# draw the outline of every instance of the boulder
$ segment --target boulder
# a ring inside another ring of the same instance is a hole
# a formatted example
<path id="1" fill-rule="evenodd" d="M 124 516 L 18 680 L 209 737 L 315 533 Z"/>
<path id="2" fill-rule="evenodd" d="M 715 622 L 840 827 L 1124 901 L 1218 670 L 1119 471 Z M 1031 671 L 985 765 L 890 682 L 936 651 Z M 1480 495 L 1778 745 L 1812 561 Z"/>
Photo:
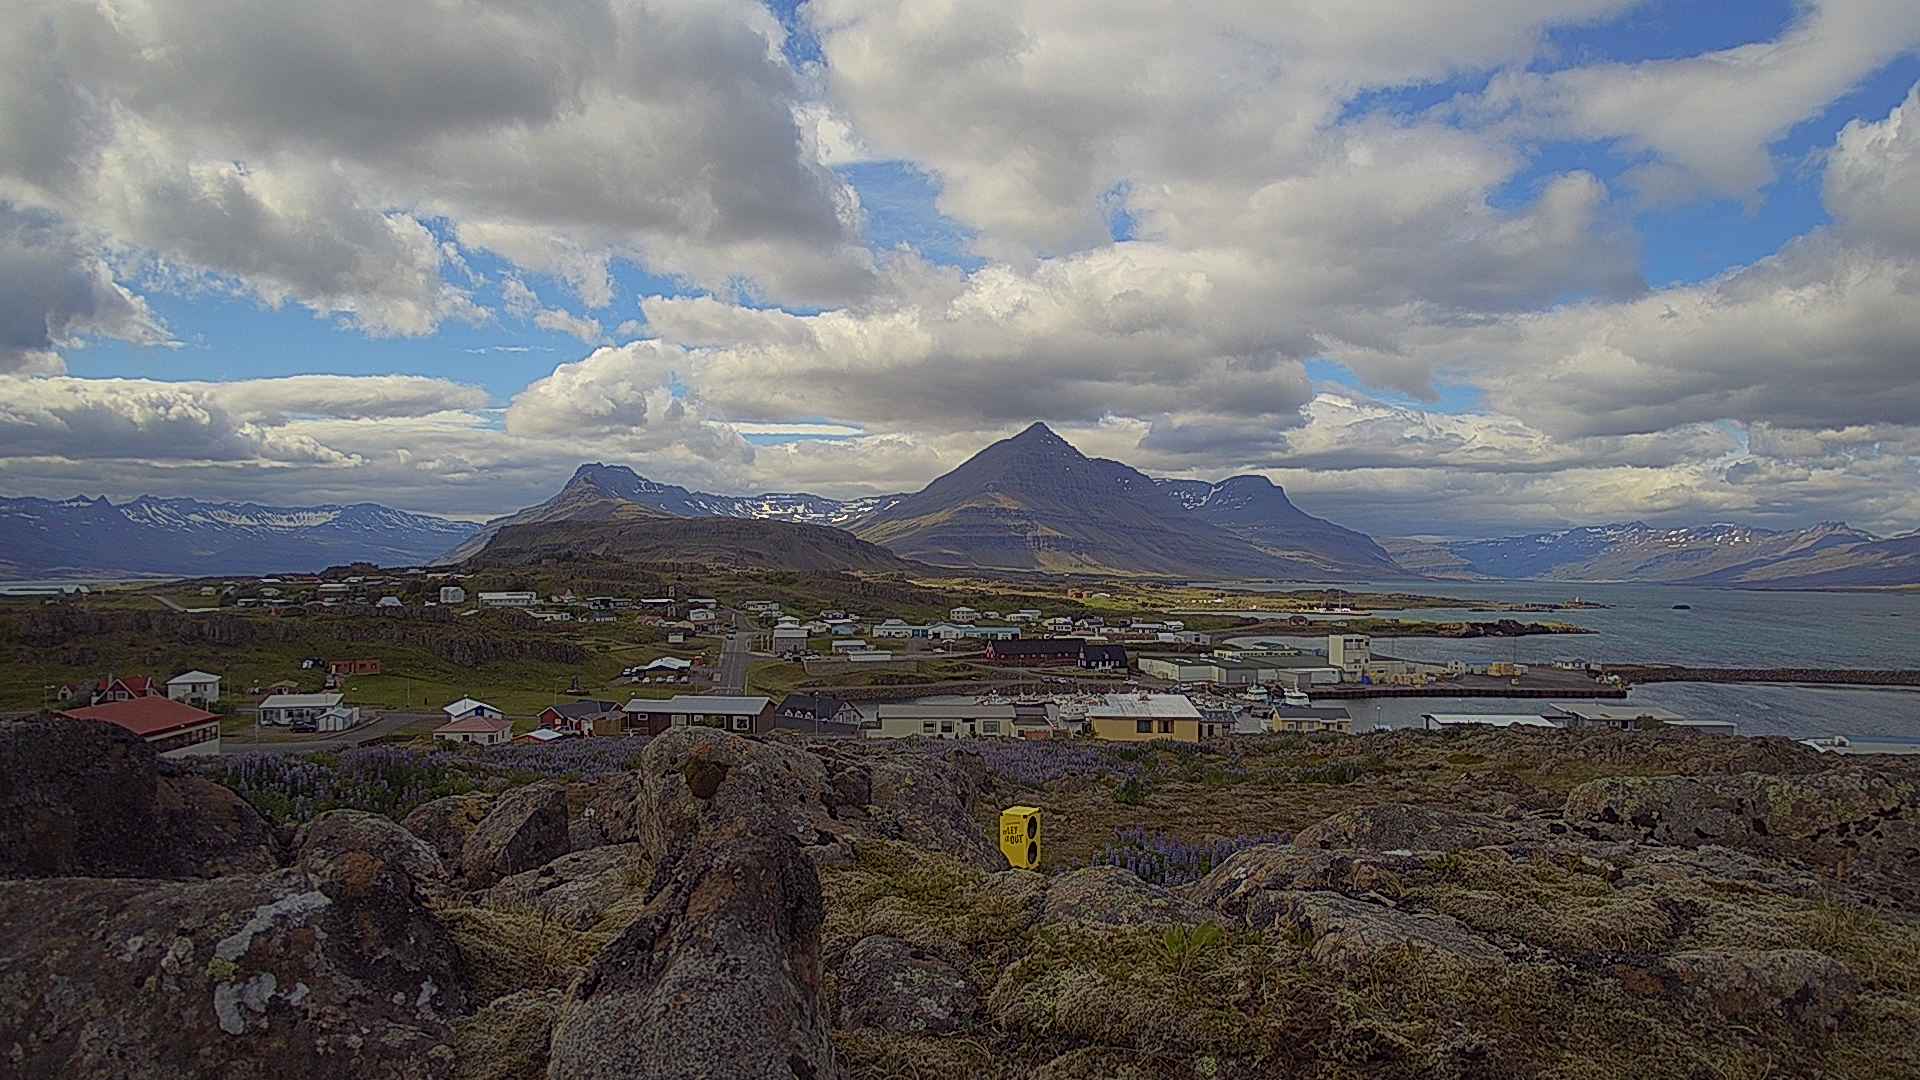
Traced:
<path id="1" fill-rule="evenodd" d="M 630 892 L 645 889 L 651 876 L 651 865 L 639 844 L 624 844 L 598 847 L 564 855 L 538 868 L 507 877 L 487 890 L 483 906 L 504 910 L 523 909 L 534 910 L 573 930 L 586 930 L 601 920 L 606 911 Z"/>
<path id="2" fill-rule="evenodd" d="M 162 762 L 147 743 L 114 725 L 91 721 L 35 719 L 0 723 L 0 774 L 9 781 L 0 788 L 0 877 L 46 877 L 80 875 L 100 877 L 199 878 L 270 871 L 280 864 L 271 827 L 253 808 L 227 788 Z"/>
<path id="3" fill-rule="evenodd" d="M 1409 951 L 1469 964 L 1505 965 L 1505 953 L 1452 917 L 1432 912 L 1405 911 L 1382 904 L 1329 892 L 1298 892 L 1289 895 L 1277 906 L 1273 926 L 1310 941 L 1313 959 L 1348 976 L 1362 972 L 1376 960 L 1400 958 Z"/>
<path id="4" fill-rule="evenodd" d="M 769 827 L 794 838 L 820 868 L 846 864 L 856 839 L 891 839 L 956 855 L 984 868 L 998 861 L 989 836 L 971 814 L 985 774 L 976 754 L 952 756 L 891 747 L 872 751 L 744 737 L 709 728 L 680 728 L 651 740 L 633 773 L 609 782 L 587 805 L 609 842 L 638 841 L 657 857 L 682 838 L 752 815 L 768 814 Z"/>
<path id="5" fill-rule="evenodd" d="M 973 983 L 948 963 L 897 938 L 875 935 L 861 939 L 848 953 L 838 972 L 839 1027 L 867 1027 L 900 1033 L 944 1035 L 968 1028 L 981 1003 Z"/>
<path id="6" fill-rule="evenodd" d="M 444 866 L 451 870 L 461 867 L 466 841 L 485 819 L 495 800 L 485 795 L 455 795 L 434 800 L 417 807 L 402 820 L 403 827 L 433 847 Z"/>
<path id="7" fill-rule="evenodd" d="M 1188 900 L 1249 927 L 1263 930 L 1273 925 L 1299 891 L 1332 890 L 1363 893 L 1376 891 L 1430 873 L 1439 856 L 1432 853 L 1393 854 L 1374 852 L 1316 850 L 1277 845 L 1261 845 L 1240 851 L 1184 891 Z"/>
<path id="8" fill-rule="evenodd" d="M 1044 875 L 1026 869 L 1009 869 L 985 876 L 978 885 L 981 893 L 989 899 L 996 908 L 1010 913 L 1004 925 L 1005 932 L 1011 934 L 1026 930 L 1038 922 L 1043 913 L 1049 881 Z"/>
<path id="9" fill-rule="evenodd" d="M 1858 994 L 1860 981 L 1847 965 L 1823 954 L 1807 949 L 1750 950 L 1725 949 L 1681 952 L 1667 957 L 1664 964 L 1672 984 L 1681 992 L 1727 1020 L 1741 1021 L 1780 1016 L 1815 1029 L 1830 1030 L 1837 1026 L 1841 1016 Z"/>
<path id="10" fill-rule="evenodd" d="M 1060 923 L 1119 926 L 1183 924 L 1204 921 L 1205 912 L 1162 887 L 1148 883 L 1121 867 L 1093 866 L 1054 876 L 1048 884 L 1040 918 L 1041 925 Z"/>
<path id="11" fill-rule="evenodd" d="M 601 953 L 567 993 L 554 1028 L 548 1074 L 551 1080 L 656 1080 L 724 1077 L 829 1080 L 841 1076 L 821 999 L 821 962 L 818 936 L 823 914 L 819 880 L 795 839 L 745 819 L 673 850 L 655 875 L 652 897 L 644 913 Z"/>
<path id="12" fill-rule="evenodd" d="M 1300 831 L 1292 840 L 1295 848 L 1385 851 L 1453 851 L 1509 841 L 1518 838 L 1521 826 L 1493 817 L 1419 805 L 1381 804 L 1343 811 Z"/>
<path id="13" fill-rule="evenodd" d="M 418 885 L 429 887 L 446 881 L 447 872 L 439 857 L 430 845 L 389 818 L 369 812 L 343 809 L 325 812 L 300 829 L 294 840 L 296 864 L 312 876 L 325 877 L 333 873 L 333 866 L 350 855 L 370 853 L 399 867 Z"/>
<path id="14" fill-rule="evenodd" d="M 90 878 L 0 882 L 0 953 L 12 959 L 0 968 L 0 1027 L 12 1076 L 28 1077 L 112 1076 L 137 1080 L 198 1076 L 343 1076 L 391 1078 L 450 1076 L 454 1057 L 448 1020 L 467 1006 L 458 955 L 404 869 L 372 853 L 352 852 L 313 866 L 184 883 Z"/>
<path id="15" fill-rule="evenodd" d="M 1920 905 L 1920 782 L 1860 769 L 1841 768 L 1809 775 L 1742 774 L 1731 776 L 1616 777 L 1587 782 L 1569 793 L 1565 810 L 1566 822 L 1596 837 L 1645 840 L 1688 847 L 1715 845 L 1803 860 L 1845 881 L 1864 883 L 1906 905 Z"/>
<path id="16" fill-rule="evenodd" d="M 542 783 L 511 790 L 495 799 L 487 815 L 468 837 L 461 855 L 462 874 L 470 887 L 487 888 L 501 879 L 545 864 L 569 851 L 568 806 L 565 786 L 555 783 Z"/>

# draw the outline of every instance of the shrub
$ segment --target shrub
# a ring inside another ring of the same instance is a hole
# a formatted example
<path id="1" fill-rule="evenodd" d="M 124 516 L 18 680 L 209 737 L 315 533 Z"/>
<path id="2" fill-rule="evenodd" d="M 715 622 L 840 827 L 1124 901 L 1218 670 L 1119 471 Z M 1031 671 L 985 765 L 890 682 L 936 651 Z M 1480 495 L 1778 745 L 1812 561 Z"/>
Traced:
<path id="1" fill-rule="evenodd" d="M 1115 843 L 1106 846 L 1092 861 L 1092 865 L 1110 865 L 1125 868 L 1145 881 L 1162 885 L 1178 885 L 1198 880 L 1240 851 L 1256 845 L 1287 842 L 1288 837 L 1277 835 L 1239 837 L 1195 844 L 1141 828 L 1128 828 L 1117 831 Z"/>
<path id="2" fill-rule="evenodd" d="M 1144 804 L 1151 794 L 1152 788 L 1151 782 L 1140 775 L 1136 774 L 1128 777 L 1114 789 L 1114 800 L 1124 805 L 1135 806 Z"/>

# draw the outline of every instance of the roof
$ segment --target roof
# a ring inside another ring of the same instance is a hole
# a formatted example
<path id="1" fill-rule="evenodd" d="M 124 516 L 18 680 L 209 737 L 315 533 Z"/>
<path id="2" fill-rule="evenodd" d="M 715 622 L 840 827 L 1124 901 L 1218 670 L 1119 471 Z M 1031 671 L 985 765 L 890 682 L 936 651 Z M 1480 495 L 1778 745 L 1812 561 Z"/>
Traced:
<path id="1" fill-rule="evenodd" d="M 536 728 L 518 737 L 538 742 L 547 742 L 569 737 L 567 733 L 548 728 Z"/>
<path id="2" fill-rule="evenodd" d="M 343 695 L 339 693 L 311 693 L 309 694 L 276 694 L 263 699 L 258 706 L 263 709 L 286 708 L 326 708 L 339 705 L 343 699 Z"/>
<path id="3" fill-rule="evenodd" d="M 1190 699 L 1183 695 L 1165 694 L 1105 694 L 1100 703 L 1089 707 L 1088 717 L 1109 717 L 1175 719 L 1201 719 L 1201 714 Z"/>
<path id="4" fill-rule="evenodd" d="M 193 670 L 173 677 L 167 681 L 167 685 L 210 682 L 219 682 L 222 676 L 197 670 Z"/>
<path id="5" fill-rule="evenodd" d="M 110 676 L 103 676 L 96 682 L 96 689 L 103 691 L 108 690 L 113 684 L 118 683 L 123 685 L 130 691 L 137 694 L 149 692 L 155 680 L 151 676 L 137 675 L 116 677 Z"/>
<path id="6" fill-rule="evenodd" d="M 620 710 L 619 704 L 611 701 L 587 700 L 577 700 L 572 702 L 551 705 L 548 710 L 568 719 L 578 719 Z"/>
<path id="7" fill-rule="evenodd" d="M 757 715 L 771 704 L 770 698 L 762 696 L 677 695 L 671 699 L 663 700 L 636 698 L 628 701 L 623 708 L 628 713 L 662 714 L 695 713 L 737 715 Z"/>
<path id="8" fill-rule="evenodd" d="M 680 670 L 690 669 L 693 665 L 693 661 L 689 659 L 667 656 L 663 656 L 655 659 L 642 666 L 642 670 L 653 670 L 657 669 Z"/>
<path id="9" fill-rule="evenodd" d="M 831 718 L 847 705 L 844 700 L 829 694 L 790 693 L 781 701 L 778 711 L 783 714 L 793 710 L 825 718 Z"/>
<path id="10" fill-rule="evenodd" d="M 1338 706 L 1300 706 L 1281 704 L 1273 707 L 1272 714 L 1275 719 L 1350 720 L 1351 716 L 1346 708 Z"/>
<path id="11" fill-rule="evenodd" d="M 187 704 L 156 696 L 146 696 L 124 701 L 107 702 L 87 707 L 64 711 L 57 715 L 76 720 L 95 720 L 113 724 L 141 737 L 148 738 L 218 720 L 217 715 Z"/>
<path id="12" fill-rule="evenodd" d="M 996 654 L 1015 655 L 1047 655 L 1069 653 L 1077 655 L 1086 643 L 1083 638 L 1041 638 L 1037 639 L 1016 639 L 995 641 L 990 645 Z"/>
<path id="13" fill-rule="evenodd" d="M 1556 711 L 1588 720 L 1612 720 L 1627 721 L 1644 719 L 1667 721 L 1681 719 L 1680 715 L 1671 711 L 1651 706 L 1598 704 L 1577 702 L 1570 704 L 1555 702 L 1549 706 Z"/>
<path id="14" fill-rule="evenodd" d="M 1889 735 L 1842 736 L 1803 738 L 1800 743 L 1817 751 L 1850 754 L 1869 754 L 1874 753 L 1912 755 L 1920 755 L 1920 737 Z"/>
<path id="15" fill-rule="evenodd" d="M 444 733 L 496 733 L 504 729 L 511 729 L 512 721 L 503 717 L 468 716 L 448 722 L 435 730 L 435 734 Z"/>
<path id="16" fill-rule="evenodd" d="M 442 711 L 451 716 L 458 717 L 471 712 L 482 709 L 498 712 L 501 711 L 487 703 L 468 697 L 464 697 L 444 707 Z"/>
<path id="17" fill-rule="evenodd" d="M 993 705 L 931 704 L 881 704 L 877 710 L 877 717 L 883 721 L 890 719 L 917 720 L 1013 720 L 1016 714 L 1012 704 Z"/>
<path id="18" fill-rule="evenodd" d="M 1116 644 L 1090 644 L 1083 645 L 1081 652 L 1082 658 L 1126 661 L 1127 653 L 1124 646 Z"/>
<path id="19" fill-rule="evenodd" d="M 1550 728 L 1559 728 L 1561 724 L 1538 714 L 1465 714 L 1449 713 L 1433 714 L 1423 714 L 1423 720 L 1441 726 L 1478 725 L 1503 728 L 1516 726 Z"/>

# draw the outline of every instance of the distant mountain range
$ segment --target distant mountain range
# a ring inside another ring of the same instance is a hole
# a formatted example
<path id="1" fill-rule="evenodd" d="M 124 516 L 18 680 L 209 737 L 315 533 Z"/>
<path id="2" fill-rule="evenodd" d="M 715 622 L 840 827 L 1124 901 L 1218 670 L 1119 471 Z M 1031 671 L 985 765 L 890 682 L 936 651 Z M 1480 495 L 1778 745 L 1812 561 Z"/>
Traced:
<path id="1" fill-rule="evenodd" d="M 479 525 L 390 509 L 370 503 L 292 507 L 143 496 L 125 504 L 84 497 L 57 501 L 34 498 L 0 498 L 0 576 L 24 578 L 127 574 L 142 575 L 256 574 L 310 571 L 358 561 L 387 565 L 423 564 L 477 532 Z"/>
<path id="2" fill-rule="evenodd" d="M 498 566 L 529 565 L 551 558 L 617 558 L 648 563 L 694 563 L 744 569 L 781 569 L 807 571 L 925 571 L 929 569 L 835 527 L 782 521 L 713 516 L 684 518 L 641 512 L 613 519 L 552 521 L 504 526 L 486 544 L 473 563 Z"/>
<path id="3" fill-rule="evenodd" d="M 1920 582 L 1920 533 L 1885 540 L 1841 523 L 1830 522 L 1799 530 L 1777 531 L 1726 524 L 1689 528 L 1661 528 L 1635 522 L 1481 540 L 1429 542 L 1390 539 L 1385 546 L 1407 570 L 1433 577 L 1587 581 L 1637 581 L 1767 588 L 1812 588 L 1897 585 Z"/>
<path id="4" fill-rule="evenodd" d="M 1352 578 L 1399 574 L 1390 557 L 1367 536 L 1301 512 L 1266 478 L 1240 475 L 1218 484 L 1187 480 L 1157 480 L 1116 461 L 1086 457 L 1043 424 L 1035 424 L 1016 436 L 994 443 L 918 492 L 842 502 L 804 494 L 717 496 L 653 482 L 622 466 L 583 465 L 553 499 L 494 521 L 444 558 L 451 563 L 488 551 L 496 531 L 518 526 L 560 522 L 632 523 L 660 517 L 717 517 L 839 527 L 906 558 L 939 566 L 1233 577 Z M 672 530 L 649 528 L 654 543 Z"/>

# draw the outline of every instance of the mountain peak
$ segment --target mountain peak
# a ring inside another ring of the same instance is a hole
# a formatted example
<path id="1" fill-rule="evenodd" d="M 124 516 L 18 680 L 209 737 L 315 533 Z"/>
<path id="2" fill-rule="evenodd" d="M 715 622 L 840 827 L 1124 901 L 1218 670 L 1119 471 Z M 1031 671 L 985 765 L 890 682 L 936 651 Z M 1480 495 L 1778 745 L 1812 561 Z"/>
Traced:
<path id="1" fill-rule="evenodd" d="M 1057 444 L 1063 446 L 1071 445 L 1042 421 L 1036 421 L 1008 440 L 1014 443 Z"/>

